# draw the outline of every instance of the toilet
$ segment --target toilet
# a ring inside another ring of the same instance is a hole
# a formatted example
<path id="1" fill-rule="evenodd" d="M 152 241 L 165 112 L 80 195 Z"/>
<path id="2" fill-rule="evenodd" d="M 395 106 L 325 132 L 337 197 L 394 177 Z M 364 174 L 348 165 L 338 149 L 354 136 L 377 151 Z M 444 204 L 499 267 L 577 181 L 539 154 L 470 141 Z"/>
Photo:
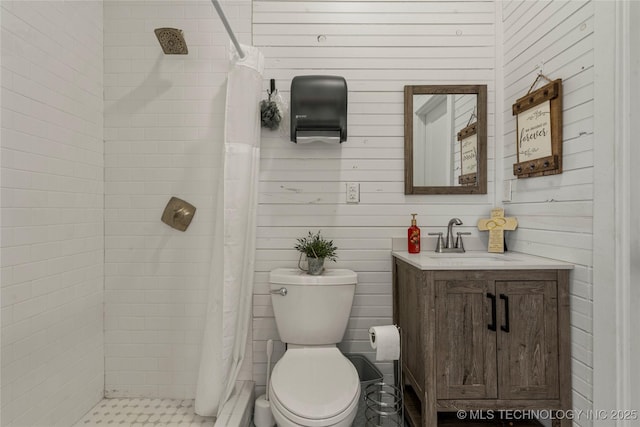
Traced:
<path id="1" fill-rule="evenodd" d="M 280 339 L 287 344 L 287 350 L 281 359 L 274 366 L 268 386 L 272 411 L 278 427 L 350 427 L 356 415 L 360 393 L 360 385 L 357 370 L 335 345 L 343 339 L 351 309 L 357 281 L 357 273 L 346 269 L 328 269 L 320 276 L 312 276 L 298 269 L 281 269 L 272 270 L 269 277 L 271 298 Z"/>

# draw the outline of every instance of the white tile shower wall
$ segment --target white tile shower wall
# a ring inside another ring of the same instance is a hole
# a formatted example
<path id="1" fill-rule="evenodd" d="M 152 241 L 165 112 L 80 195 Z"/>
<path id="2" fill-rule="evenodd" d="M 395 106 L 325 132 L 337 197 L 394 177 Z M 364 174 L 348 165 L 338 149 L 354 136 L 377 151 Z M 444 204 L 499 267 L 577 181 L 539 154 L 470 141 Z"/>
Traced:
<path id="1" fill-rule="evenodd" d="M 213 212 L 223 139 L 224 112 L 229 39 L 210 1 L 153 2 L 113 1 L 106 0 L 104 4 L 105 24 L 105 261 L 106 397 L 135 397 L 194 398 L 206 306 L 208 278 L 214 226 Z M 177 196 L 195 205 L 197 212 L 188 230 L 184 233 L 170 228 L 159 219 L 170 196 Z M 222 5 L 240 41 L 250 43 L 251 5 L 249 1 L 223 1 Z M 164 55 L 154 33 L 158 27 L 182 28 L 189 51 L 189 55 Z M 251 379 L 250 349 L 249 362 L 240 379 Z"/>
<path id="2" fill-rule="evenodd" d="M 477 234 L 475 225 L 479 217 L 487 215 L 494 202 L 492 181 L 488 186 L 490 194 L 471 196 L 405 196 L 403 182 L 403 85 L 434 84 L 487 84 L 489 93 L 488 120 L 489 148 L 488 175 L 491 182 L 494 175 L 495 12 L 493 1 L 360 1 L 356 2 L 255 0 L 253 4 L 253 41 L 266 56 L 265 89 L 269 78 L 275 78 L 278 90 L 288 100 L 291 79 L 297 75 L 324 74 L 345 76 L 349 88 L 348 141 L 339 146 L 290 144 L 287 132 L 263 131 L 255 293 L 254 298 L 254 376 L 260 393 L 264 389 L 266 370 L 265 340 L 278 338 L 268 291 L 268 272 L 275 267 L 295 267 L 299 257 L 293 246 L 297 237 L 319 230 L 338 245 L 339 262 L 328 267 L 350 268 L 358 273 L 359 281 L 348 327 L 341 349 L 349 353 L 363 353 L 373 358 L 366 333 L 370 326 L 391 323 L 392 311 L 391 284 L 391 238 L 404 236 L 410 223 L 410 213 L 418 213 L 418 223 L 424 233 L 444 229 L 450 217 L 461 217 L 465 230 Z M 360 182 L 360 204 L 345 204 L 346 182 Z M 391 374 L 391 363 L 379 364 L 385 374 Z M 281 356 L 285 347 L 278 341 L 275 360 Z"/>
<path id="3" fill-rule="evenodd" d="M 101 2 L 25 1 L 2 1 L 0 5 L 2 53 L 1 216 L 2 247 L 1 284 L 2 323 L 1 389 L 2 403 L 0 425 L 5 426 L 70 426 L 102 398 L 104 373 L 103 348 L 103 91 L 102 34 L 103 13 Z"/>
<path id="4" fill-rule="evenodd" d="M 505 203 L 506 212 L 519 218 L 519 229 L 510 236 L 509 247 L 518 251 L 564 260 L 575 264 L 571 285 L 572 363 L 573 406 L 584 411 L 592 409 L 592 234 L 593 176 L 594 50 L 594 8 L 591 2 L 584 1 L 560 2 L 503 2 L 504 50 L 504 159 L 503 164 L 505 180 L 512 180 L 513 195 L 511 203 Z M 563 78 L 563 174 L 553 176 L 516 180 L 512 173 L 512 164 L 517 162 L 515 120 L 511 113 L 511 105 L 528 91 L 541 63 L 544 67 L 544 74 L 553 79 Z M 592 424 L 587 418 L 573 421 L 579 425 L 588 426 Z"/>

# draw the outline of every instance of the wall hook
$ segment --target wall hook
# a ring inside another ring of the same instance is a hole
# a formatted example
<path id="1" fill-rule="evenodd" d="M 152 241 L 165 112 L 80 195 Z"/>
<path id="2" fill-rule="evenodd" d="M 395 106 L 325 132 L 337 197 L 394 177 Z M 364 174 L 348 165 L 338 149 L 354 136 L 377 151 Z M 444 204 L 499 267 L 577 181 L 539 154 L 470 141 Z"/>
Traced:
<path id="1" fill-rule="evenodd" d="M 270 79 L 270 89 L 268 92 L 267 90 L 269 102 L 271 99 L 272 95 L 277 94 L 277 90 L 275 84 L 275 79 Z"/>
<path id="2" fill-rule="evenodd" d="M 542 78 L 546 80 L 550 83 L 554 82 L 553 81 L 542 73 L 542 71 L 539 71 L 534 81 L 530 87 L 527 93 L 528 95 L 533 90 L 536 85 L 540 80 Z"/>
<path id="3" fill-rule="evenodd" d="M 470 117 L 467 124 L 467 127 L 471 124 L 473 119 L 475 118 L 477 122 L 477 116 L 476 111 L 477 105 L 474 105 L 474 107 Z"/>

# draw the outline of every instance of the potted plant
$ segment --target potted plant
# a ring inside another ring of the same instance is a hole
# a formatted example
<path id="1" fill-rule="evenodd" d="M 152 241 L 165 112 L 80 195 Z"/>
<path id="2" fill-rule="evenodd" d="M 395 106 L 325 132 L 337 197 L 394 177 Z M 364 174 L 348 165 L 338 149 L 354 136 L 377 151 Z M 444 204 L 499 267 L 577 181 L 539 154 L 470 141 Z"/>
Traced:
<path id="1" fill-rule="evenodd" d="M 320 235 L 320 231 L 314 234 L 309 231 L 306 237 L 297 239 L 297 244 L 293 247 L 300 252 L 300 258 L 298 263 L 298 267 L 303 270 L 312 275 L 319 275 L 323 272 L 325 259 L 327 259 L 335 262 L 337 258 L 336 253 L 337 247 L 334 245 L 332 240 L 326 240 Z M 303 253 L 306 257 L 308 262 L 308 269 L 304 269 L 300 265 Z"/>

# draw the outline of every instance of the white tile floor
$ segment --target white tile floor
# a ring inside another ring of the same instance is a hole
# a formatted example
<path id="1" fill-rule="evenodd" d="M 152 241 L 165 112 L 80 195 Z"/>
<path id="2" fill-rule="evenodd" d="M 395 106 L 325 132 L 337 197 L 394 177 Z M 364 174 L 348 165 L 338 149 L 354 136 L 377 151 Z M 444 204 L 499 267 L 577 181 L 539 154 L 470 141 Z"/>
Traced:
<path id="1" fill-rule="evenodd" d="M 194 400 L 188 400 L 134 398 L 115 398 L 111 399 L 103 399 L 79 421 L 73 427 L 91 427 L 95 426 L 102 427 L 213 427 L 216 418 L 210 417 L 203 417 L 194 413 Z M 354 427 L 362 427 L 366 425 L 366 419 L 364 413 L 365 405 L 362 400 L 359 404 L 357 416 L 352 425 Z"/>
<path id="2" fill-rule="evenodd" d="M 194 413 L 194 400 L 188 400 L 133 398 L 128 398 L 116 399 L 103 399 L 78 422 L 75 427 L 107 426 L 130 427 L 213 427 L 215 418 L 211 417 L 203 417 Z"/>

